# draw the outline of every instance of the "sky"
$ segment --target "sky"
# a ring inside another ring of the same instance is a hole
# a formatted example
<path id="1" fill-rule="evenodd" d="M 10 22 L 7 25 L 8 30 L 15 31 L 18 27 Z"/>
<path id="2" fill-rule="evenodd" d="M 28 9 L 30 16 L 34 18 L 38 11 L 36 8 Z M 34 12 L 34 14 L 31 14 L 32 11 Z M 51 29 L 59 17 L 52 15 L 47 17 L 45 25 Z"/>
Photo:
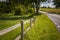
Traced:
<path id="1" fill-rule="evenodd" d="M 0 0 L 0 1 L 4 1 L 5 0 Z"/>
<path id="2" fill-rule="evenodd" d="M 5 0 L 0 0 L 1 1 L 7 1 Z"/>
<path id="3" fill-rule="evenodd" d="M 45 6 L 46 7 L 50 6 L 48 7 L 54 8 L 55 6 L 53 0 L 47 0 L 46 2 L 41 2 L 40 6 L 41 4 L 41 7 Z M 49 3 L 47 2 L 49 1 Z"/>

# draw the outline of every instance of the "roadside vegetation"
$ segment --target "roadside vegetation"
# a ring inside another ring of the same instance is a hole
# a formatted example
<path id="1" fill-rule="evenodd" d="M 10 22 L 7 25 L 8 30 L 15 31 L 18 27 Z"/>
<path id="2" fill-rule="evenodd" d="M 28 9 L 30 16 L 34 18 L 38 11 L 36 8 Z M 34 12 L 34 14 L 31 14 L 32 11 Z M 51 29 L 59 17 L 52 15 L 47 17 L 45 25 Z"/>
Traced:
<path id="1" fill-rule="evenodd" d="M 16 9 L 13 11 L 9 13 L 2 13 L 0 16 L 0 30 L 2 30 L 15 25 L 19 23 L 20 23 L 21 19 L 27 20 L 28 19 L 32 16 L 33 12 L 34 12 L 32 7 L 29 7 L 28 12 L 28 14 L 26 14 L 26 8 L 22 5 L 16 6 Z"/>
<path id="2" fill-rule="evenodd" d="M 2 30 L 6 28 L 10 27 L 16 24 L 20 23 L 20 20 L 0 20 L 0 30 Z"/>
<path id="3" fill-rule="evenodd" d="M 34 16 L 35 14 L 36 22 L 35 20 L 35 24 L 27 33 L 26 35 L 25 33 L 24 40 L 60 40 L 60 34 L 59 34 L 55 25 L 45 14 L 40 14 L 39 16 L 39 8 L 40 6 L 39 5 L 41 4 L 39 3 L 47 0 L 40 0 L 42 1 L 38 0 L 39 1 L 35 0 L 28 0 L 30 1 L 26 0 L 6 0 L 6 2 L 4 1 L 1 2 L 0 0 L 0 30 L 2 30 L 12 26 L 16 24 L 21 23 L 19 22 L 23 19 L 24 20 L 26 20 Z M 13 40 L 21 34 L 21 27 L 19 27 L 15 29 L 1 36 L 0 35 L 0 40 Z M 53 13 L 60 14 L 60 9 L 50 9 L 46 8 L 45 10 L 45 8 L 41 8 L 42 11 L 50 12 Z M 25 24 L 24 27 L 24 32 L 30 24 L 29 22 Z M 35 11 L 36 8 L 36 13 Z M 35 9 L 34 7 L 35 5 Z"/>
<path id="4" fill-rule="evenodd" d="M 2 30 L 10 27 L 20 23 L 21 19 L 25 20 L 25 21 L 31 18 L 32 16 L 33 18 L 33 14 L 28 14 L 30 15 L 27 15 L 15 16 L 6 17 L 0 18 L 0 30 Z"/>
<path id="5" fill-rule="evenodd" d="M 55 25 L 45 14 L 43 14 L 36 16 L 36 18 L 35 25 L 25 34 L 24 39 L 25 40 L 60 40 L 60 34 L 59 34 Z"/>
<path id="6" fill-rule="evenodd" d="M 40 8 L 41 11 L 43 11 L 55 14 L 60 14 L 60 8 Z"/>
<path id="7" fill-rule="evenodd" d="M 15 38 L 19 36 L 21 33 L 21 27 L 19 27 L 15 29 L 1 36 L 0 35 L 0 40 L 15 40 Z M 30 25 L 29 21 L 28 23 L 24 24 L 24 32 Z"/>

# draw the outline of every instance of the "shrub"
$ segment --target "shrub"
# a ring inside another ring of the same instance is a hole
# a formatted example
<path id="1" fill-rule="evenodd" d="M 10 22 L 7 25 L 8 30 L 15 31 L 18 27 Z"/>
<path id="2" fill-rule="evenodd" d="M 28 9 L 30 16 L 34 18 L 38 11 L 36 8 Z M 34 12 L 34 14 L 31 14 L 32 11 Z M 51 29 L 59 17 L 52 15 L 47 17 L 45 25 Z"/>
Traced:
<path id="1" fill-rule="evenodd" d="M 28 9 L 29 14 L 30 13 L 33 13 L 33 11 L 31 7 L 30 9 Z"/>
<path id="2" fill-rule="evenodd" d="M 21 15 L 21 12 L 23 12 L 19 9 L 16 10 L 14 15 Z"/>

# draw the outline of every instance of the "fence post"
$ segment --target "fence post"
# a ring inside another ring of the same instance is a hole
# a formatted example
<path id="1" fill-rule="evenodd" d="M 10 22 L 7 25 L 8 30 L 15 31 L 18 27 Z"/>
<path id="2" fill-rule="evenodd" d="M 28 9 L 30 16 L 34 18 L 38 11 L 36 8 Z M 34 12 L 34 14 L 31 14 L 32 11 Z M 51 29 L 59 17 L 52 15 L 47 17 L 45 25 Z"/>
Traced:
<path id="1" fill-rule="evenodd" d="M 24 32 L 24 27 L 23 20 L 21 20 L 21 40 L 23 40 Z"/>
<path id="2" fill-rule="evenodd" d="M 33 19 L 34 25 L 35 23 L 35 16 Z"/>
<path id="3" fill-rule="evenodd" d="M 30 17 L 30 27 L 32 27 L 32 19 Z"/>

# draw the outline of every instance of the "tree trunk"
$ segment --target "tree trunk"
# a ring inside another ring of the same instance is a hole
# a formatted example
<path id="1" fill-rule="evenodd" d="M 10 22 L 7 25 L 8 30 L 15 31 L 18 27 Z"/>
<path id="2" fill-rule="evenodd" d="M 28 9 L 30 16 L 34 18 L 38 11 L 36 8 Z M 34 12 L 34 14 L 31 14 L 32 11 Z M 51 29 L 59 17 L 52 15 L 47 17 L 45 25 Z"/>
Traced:
<path id="1" fill-rule="evenodd" d="M 36 4 L 36 13 L 38 16 L 39 12 L 39 4 Z"/>
<path id="2" fill-rule="evenodd" d="M 28 14 L 28 4 L 26 7 L 26 14 Z"/>

